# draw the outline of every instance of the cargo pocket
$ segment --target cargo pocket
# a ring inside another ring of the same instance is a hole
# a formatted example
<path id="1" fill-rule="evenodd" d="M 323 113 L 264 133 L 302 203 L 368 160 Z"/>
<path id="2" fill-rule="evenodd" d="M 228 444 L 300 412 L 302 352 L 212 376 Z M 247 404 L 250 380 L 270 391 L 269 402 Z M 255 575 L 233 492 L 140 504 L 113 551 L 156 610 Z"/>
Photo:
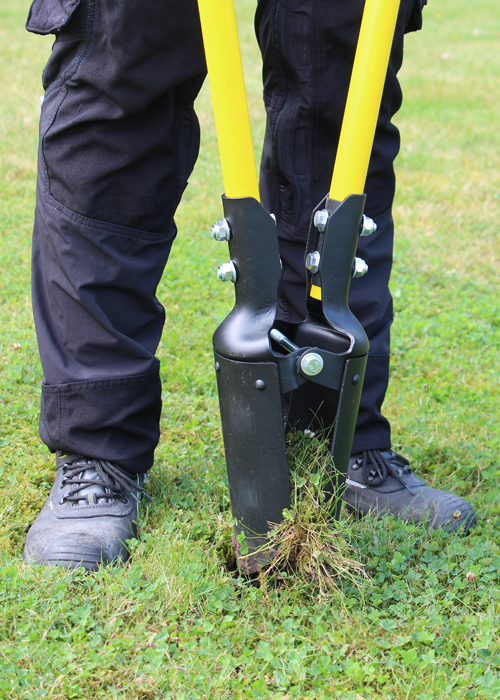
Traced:
<path id="1" fill-rule="evenodd" d="M 26 25 L 26 29 L 30 32 L 37 34 L 46 35 L 51 33 L 55 33 L 65 26 L 82 0 L 34 0 L 30 8 Z"/>

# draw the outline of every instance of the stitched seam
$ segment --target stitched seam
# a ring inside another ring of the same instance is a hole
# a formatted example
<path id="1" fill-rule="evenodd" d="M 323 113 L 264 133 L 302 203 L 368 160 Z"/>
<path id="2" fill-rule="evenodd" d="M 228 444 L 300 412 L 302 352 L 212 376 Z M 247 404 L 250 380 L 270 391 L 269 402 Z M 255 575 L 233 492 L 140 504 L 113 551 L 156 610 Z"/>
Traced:
<path id="1" fill-rule="evenodd" d="M 58 402 L 58 443 L 62 445 L 63 443 L 64 445 L 64 441 L 62 438 L 62 403 L 61 394 L 59 390 L 58 390 L 57 394 Z"/>
<path id="2" fill-rule="evenodd" d="M 283 310 L 285 317 L 284 321 L 290 321 L 291 317 L 291 311 L 289 302 L 284 293 L 283 284 L 283 280 L 285 269 L 285 263 L 283 263 L 283 269 L 280 276 L 278 284 L 278 298 Z"/>
<path id="3" fill-rule="evenodd" d="M 151 233 L 137 229 L 133 229 L 116 224 L 104 222 L 81 215 L 69 209 L 62 204 L 51 195 L 47 186 L 45 196 L 45 200 L 64 215 L 76 223 L 95 229 L 105 231 L 109 233 L 116 233 L 134 238 L 141 238 L 146 240 L 160 242 L 164 239 L 167 239 L 171 232 L 171 229 L 161 233 Z"/>
<path id="4" fill-rule="evenodd" d="M 85 380 L 74 382 L 55 385 L 42 384 L 42 390 L 48 393 L 57 391 L 59 395 L 62 390 L 66 392 L 71 391 L 73 387 L 78 387 L 84 384 L 86 385 L 119 384 L 131 382 L 138 382 L 143 381 L 149 377 L 158 376 L 158 371 L 154 370 L 153 372 L 127 377 L 120 377 L 107 379 L 91 380 Z"/>
<path id="5" fill-rule="evenodd" d="M 67 70 L 57 79 L 56 83 L 65 84 L 67 80 L 74 75 L 79 67 L 86 59 L 90 51 L 92 44 L 96 15 L 96 0 L 89 0 L 92 7 L 92 11 L 89 11 L 87 19 L 87 25 L 85 31 L 86 42 L 84 45 L 80 54 L 73 62 Z M 54 83 L 54 88 L 46 93 L 46 97 L 52 93 L 56 89 L 61 86 Z M 89 32 L 90 16 L 92 13 L 92 25 Z"/>
<path id="6" fill-rule="evenodd" d="M 44 140 L 47 133 L 54 122 L 57 113 L 68 91 L 66 84 L 67 78 L 73 76 L 80 65 L 87 57 L 91 47 L 96 13 L 96 5 L 95 0 L 89 0 L 92 4 L 93 11 L 92 24 L 89 32 L 90 16 L 91 12 L 88 13 L 87 22 L 85 33 L 89 43 L 85 43 L 81 53 L 75 60 L 70 68 L 60 76 L 54 84 L 53 89 L 49 89 L 45 94 L 44 102 L 47 97 L 58 89 L 62 88 L 60 97 L 57 100 L 49 119 L 49 121 L 42 135 L 42 116 L 40 119 L 40 131 L 39 135 L 40 145 L 40 154 L 43 165 L 42 177 L 45 185 L 46 196 L 48 196 L 50 191 L 50 181 L 47 164 L 45 157 Z M 85 56 L 79 62 L 79 60 L 85 52 Z M 73 66 L 73 72 L 69 72 Z M 43 103 L 41 112 L 43 112 Z"/>
<path id="7" fill-rule="evenodd" d="M 390 207 L 380 214 L 374 217 L 374 221 L 380 224 L 384 222 L 385 222 L 385 220 L 390 218 L 392 214 L 392 204 Z"/>
<path id="8" fill-rule="evenodd" d="M 63 84 L 61 91 L 61 93 L 55 105 L 49 118 L 49 122 L 43 134 L 41 132 L 41 120 L 40 123 L 40 142 L 41 158 L 43 162 L 43 170 L 42 175 L 46 192 L 49 190 L 49 182 L 48 169 L 45 157 L 43 144 L 46 133 L 49 130 L 53 123 L 58 110 L 67 93 L 67 87 Z"/>

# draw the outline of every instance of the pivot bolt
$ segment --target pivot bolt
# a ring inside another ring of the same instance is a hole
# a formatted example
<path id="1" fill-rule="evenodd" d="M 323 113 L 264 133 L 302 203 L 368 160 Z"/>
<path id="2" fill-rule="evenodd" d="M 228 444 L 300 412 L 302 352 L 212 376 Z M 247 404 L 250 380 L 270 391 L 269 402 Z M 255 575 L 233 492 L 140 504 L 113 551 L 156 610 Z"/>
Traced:
<path id="1" fill-rule="evenodd" d="M 302 371 L 305 375 L 310 376 L 314 376 L 318 374 L 322 371 L 324 364 L 323 358 L 318 354 L 313 352 L 309 352 L 304 355 L 301 360 L 300 365 Z"/>
<path id="2" fill-rule="evenodd" d="M 223 218 L 212 225 L 211 230 L 211 236 L 217 241 L 229 241 L 231 234 L 231 230 L 227 219 Z"/>
<path id="3" fill-rule="evenodd" d="M 319 267 L 321 257 L 319 251 L 314 251 L 314 252 L 307 254 L 305 264 L 306 268 L 313 274 L 318 273 Z"/>
<path id="4" fill-rule="evenodd" d="M 329 218 L 329 214 L 328 210 L 325 209 L 316 211 L 314 217 L 313 221 L 315 225 L 319 232 L 323 232 L 326 228 Z"/>
<path id="5" fill-rule="evenodd" d="M 360 258 L 355 257 L 353 262 L 352 271 L 352 278 L 358 278 L 364 276 L 368 270 L 368 266 L 366 262 Z"/>
<path id="6" fill-rule="evenodd" d="M 372 235 L 377 229 L 377 224 L 369 217 L 363 215 L 360 228 L 361 228 L 360 235 L 362 237 L 366 237 Z"/>
<path id="7" fill-rule="evenodd" d="M 235 266 L 233 262 L 229 261 L 220 265 L 218 268 L 217 273 L 218 278 L 222 281 L 230 281 L 235 283 L 237 279 L 237 271 Z"/>

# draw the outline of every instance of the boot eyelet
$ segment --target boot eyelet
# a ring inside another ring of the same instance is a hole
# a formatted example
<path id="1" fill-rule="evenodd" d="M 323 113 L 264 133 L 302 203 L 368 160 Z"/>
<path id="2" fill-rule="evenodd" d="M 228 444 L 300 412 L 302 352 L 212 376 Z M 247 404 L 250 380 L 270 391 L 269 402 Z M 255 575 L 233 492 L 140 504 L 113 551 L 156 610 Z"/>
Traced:
<path id="1" fill-rule="evenodd" d="M 65 499 L 64 497 L 59 500 L 59 505 L 63 505 L 65 503 Z"/>
<path id="2" fill-rule="evenodd" d="M 121 501 L 123 504 L 128 504 L 128 502 L 129 502 L 127 498 L 122 498 Z"/>

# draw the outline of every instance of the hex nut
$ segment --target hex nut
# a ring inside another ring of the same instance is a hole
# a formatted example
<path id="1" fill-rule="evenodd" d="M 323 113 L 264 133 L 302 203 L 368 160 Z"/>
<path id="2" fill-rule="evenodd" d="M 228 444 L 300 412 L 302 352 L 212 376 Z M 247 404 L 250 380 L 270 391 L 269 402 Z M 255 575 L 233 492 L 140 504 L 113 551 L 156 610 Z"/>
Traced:
<path id="1" fill-rule="evenodd" d="M 222 281 L 230 281 L 235 283 L 237 279 L 237 271 L 235 266 L 233 262 L 229 261 L 220 265 L 217 271 L 218 278 Z"/>
<path id="2" fill-rule="evenodd" d="M 319 266 L 321 258 L 319 251 L 310 252 L 306 257 L 305 265 L 308 270 L 313 274 L 317 273 L 319 269 Z"/>
<path id="3" fill-rule="evenodd" d="M 227 219 L 223 218 L 212 225 L 211 230 L 211 235 L 215 240 L 220 242 L 225 241 L 229 241 L 231 234 L 231 230 Z"/>
<path id="4" fill-rule="evenodd" d="M 369 217 L 363 215 L 361 223 L 361 228 L 360 237 L 366 237 L 372 235 L 377 229 L 377 224 Z"/>
<path id="5" fill-rule="evenodd" d="M 318 231 L 323 232 L 326 228 L 329 218 L 329 214 L 328 210 L 325 209 L 316 211 L 314 217 L 313 222 L 316 227 Z"/>
<path id="6" fill-rule="evenodd" d="M 368 270 L 368 266 L 366 262 L 360 258 L 355 257 L 353 262 L 352 271 L 352 278 L 358 278 L 364 276 Z"/>

